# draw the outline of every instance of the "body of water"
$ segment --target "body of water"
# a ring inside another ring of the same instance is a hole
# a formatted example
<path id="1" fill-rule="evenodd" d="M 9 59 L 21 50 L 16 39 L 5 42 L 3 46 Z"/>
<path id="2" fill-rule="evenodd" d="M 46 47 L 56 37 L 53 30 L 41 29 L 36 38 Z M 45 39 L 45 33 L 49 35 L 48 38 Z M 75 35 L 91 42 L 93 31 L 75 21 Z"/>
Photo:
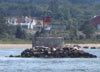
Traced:
<path id="1" fill-rule="evenodd" d="M 51 58 L 53 59 L 45 58 L 12 58 L 6 57 L 4 56 L 8 56 L 12 54 L 12 55 L 16 55 L 20 54 L 23 50 L 24 49 L 0 49 L 0 72 L 100 72 L 100 50 L 97 49 L 93 50 L 84 50 L 90 53 L 94 54 L 98 56 L 98 58 Z"/>

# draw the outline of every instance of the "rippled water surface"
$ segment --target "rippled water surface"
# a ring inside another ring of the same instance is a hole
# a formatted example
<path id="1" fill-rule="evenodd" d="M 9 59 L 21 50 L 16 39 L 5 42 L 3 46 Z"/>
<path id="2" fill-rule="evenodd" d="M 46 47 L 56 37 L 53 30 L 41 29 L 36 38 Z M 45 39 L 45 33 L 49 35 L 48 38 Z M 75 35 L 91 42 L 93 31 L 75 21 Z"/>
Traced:
<path id="1" fill-rule="evenodd" d="M 54 58 L 56 59 L 52 58 L 54 59 L 44 58 L 14 58 L 4 57 L 7 56 L 12 55 L 10 54 L 16 55 L 20 54 L 23 49 L 0 49 L 0 72 L 100 72 L 100 50 L 96 49 L 97 50 L 86 50 L 86 51 L 96 55 L 99 57 L 97 58 L 91 58 L 93 59 L 89 58 Z"/>

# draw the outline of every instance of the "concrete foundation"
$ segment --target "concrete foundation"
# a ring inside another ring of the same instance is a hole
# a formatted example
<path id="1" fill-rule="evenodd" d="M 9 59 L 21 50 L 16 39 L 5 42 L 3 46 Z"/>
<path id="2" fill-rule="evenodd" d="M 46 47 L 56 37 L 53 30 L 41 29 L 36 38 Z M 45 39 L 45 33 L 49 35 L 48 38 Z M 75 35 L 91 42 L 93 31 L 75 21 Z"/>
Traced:
<path id="1" fill-rule="evenodd" d="M 54 47 L 56 48 L 57 47 L 62 47 L 60 48 L 64 47 L 64 38 L 60 37 L 35 37 L 34 39 L 33 37 L 32 43 L 32 47 L 39 46 Z"/>

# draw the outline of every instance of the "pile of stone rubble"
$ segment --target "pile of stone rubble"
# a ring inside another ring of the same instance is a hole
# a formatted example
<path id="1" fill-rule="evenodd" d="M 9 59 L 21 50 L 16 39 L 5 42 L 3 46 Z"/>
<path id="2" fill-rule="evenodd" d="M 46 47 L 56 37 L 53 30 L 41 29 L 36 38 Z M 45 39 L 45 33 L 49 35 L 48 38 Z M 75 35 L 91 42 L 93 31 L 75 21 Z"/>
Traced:
<path id="1" fill-rule="evenodd" d="M 36 47 L 24 50 L 19 56 L 14 56 L 10 55 L 10 57 L 25 57 L 32 58 L 30 57 L 41 58 L 96 58 L 96 56 L 86 52 L 77 47 L 70 47 L 58 48 L 54 48 L 50 47 L 52 48 L 48 47 L 40 46 L 36 46 Z"/>

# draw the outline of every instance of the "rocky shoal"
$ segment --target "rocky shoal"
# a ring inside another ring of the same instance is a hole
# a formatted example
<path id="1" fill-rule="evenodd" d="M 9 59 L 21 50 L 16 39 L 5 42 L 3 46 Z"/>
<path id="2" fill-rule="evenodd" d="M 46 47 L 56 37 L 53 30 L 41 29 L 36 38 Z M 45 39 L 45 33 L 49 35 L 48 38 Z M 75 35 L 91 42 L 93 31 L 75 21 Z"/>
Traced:
<path id="1" fill-rule="evenodd" d="M 24 50 L 20 55 L 16 56 L 11 55 L 8 57 L 19 57 L 32 58 L 32 57 L 35 58 L 96 58 L 97 56 L 86 52 L 76 47 L 70 47 L 58 48 L 54 48 L 50 47 L 52 48 L 48 47 L 40 46 L 36 46 L 36 47 Z"/>

